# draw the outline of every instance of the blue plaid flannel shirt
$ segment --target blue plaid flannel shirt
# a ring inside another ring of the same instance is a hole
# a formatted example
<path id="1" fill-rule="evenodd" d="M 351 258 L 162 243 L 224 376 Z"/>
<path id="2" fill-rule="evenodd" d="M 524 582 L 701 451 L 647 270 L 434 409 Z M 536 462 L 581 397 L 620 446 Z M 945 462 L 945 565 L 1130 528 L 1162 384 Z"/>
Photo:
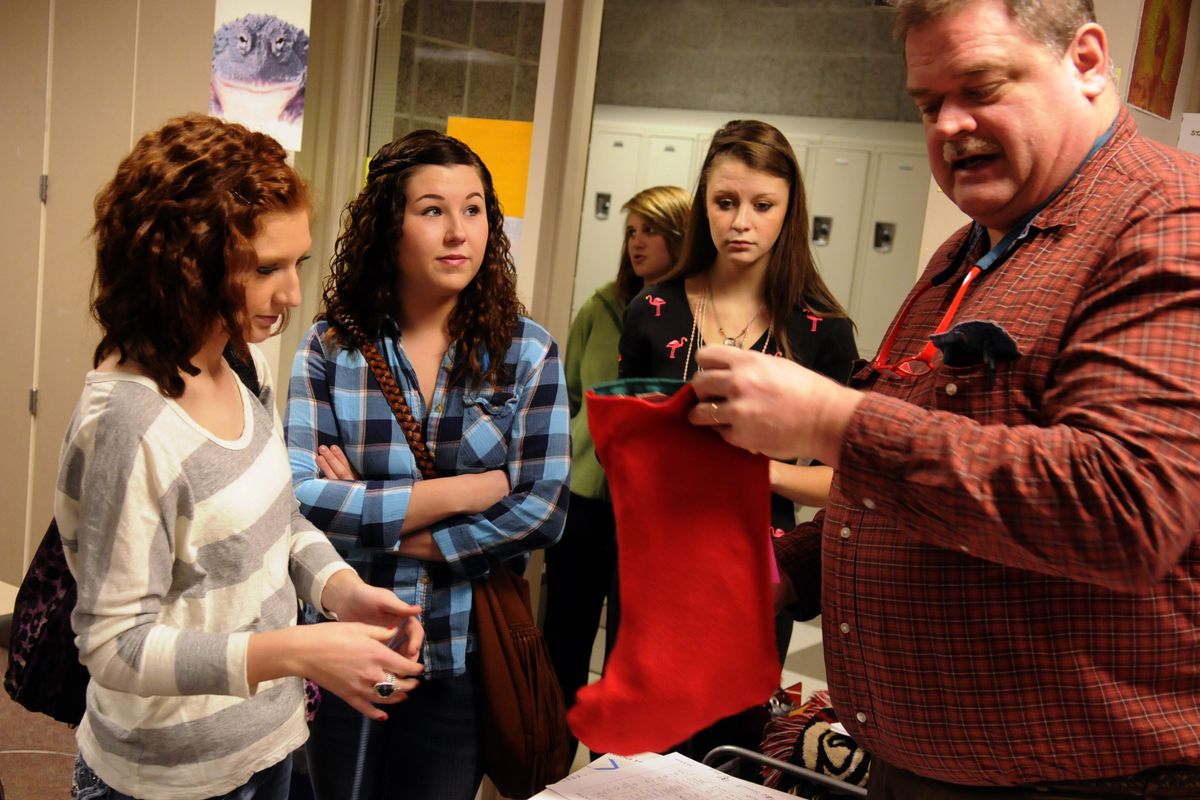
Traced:
<path id="1" fill-rule="evenodd" d="M 414 481 L 422 479 L 405 437 L 362 355 L 326 340 L 327 322 L 315 323 L 296 355 L 289 385 L 285 430 L 295 490 L 303 513 L 315 526 L 325 531 L 339 552 L 369 584 L 393 587 L 401 600 L 422 605 L 426 639 L 423 660 L 427 678 L 463 674 L 472 644 L 470 626 L 472 598 L 470 580 L 488 574 L 490 559 L 524 558 L 530 550 L 554 544 L 561 535 L 566 511 L 570 461 L 569 411 L 563 372 L 555 341 L 540 325 L 521 317 L 506 359 L 515 380 L 509 385 L 484 384 L 478 392 L 447 383 L 451 353 L 447 354 L 432 397 L 433 409 L 427 409 L 412 366 L 400 346 L 400 330 L 390 319 L 375 344 L 388 362 L 425 437 L 441 476 L 506 469 L 512 492 L 483 513 L 450 517 L 429 528 L 447 562 L 427 562 L 394 555 Z M 352 482 L 319 478 L 314 455 L 319 445 L 340 445 L 359 479 Z"/>

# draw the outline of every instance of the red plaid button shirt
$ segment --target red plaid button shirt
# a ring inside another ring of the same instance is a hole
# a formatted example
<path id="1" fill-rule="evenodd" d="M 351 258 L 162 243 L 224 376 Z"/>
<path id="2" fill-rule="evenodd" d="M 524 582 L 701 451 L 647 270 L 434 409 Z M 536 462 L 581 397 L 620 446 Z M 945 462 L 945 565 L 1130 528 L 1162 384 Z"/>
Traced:
<path id="1" fill-rule="evenodd" d="M 1020 353 L 1015 359 L 938 368 L 925 376 L 900 378 L 863 369 L 855 383 L 869 393 L 851 420 L 825 517 L 780 541 L 779 559 L 815 614 L 819 597 L 831 694 L 840 717 L 856 741 L 891 764 L 957 784 L 1010 784 L 1131 774 L 1159 764 L 1200 764 L 1200 244 L 1200 161 L 1139 137 L 1124 110 L 1111 139 L 1035 219 L 1028 240 L 997 270 L 970 287 L 954 322 L 992 321 L 1012 337 Z M 892 357 L 915 354 L 933 331 L 977 251 L 957 272 L 918 301 L 898 336 Z M 922 282 L 946 270 L 966 231 L 946 242 L 929 264 Z M 815 585 L 819 550 L 823 586 Z"/>

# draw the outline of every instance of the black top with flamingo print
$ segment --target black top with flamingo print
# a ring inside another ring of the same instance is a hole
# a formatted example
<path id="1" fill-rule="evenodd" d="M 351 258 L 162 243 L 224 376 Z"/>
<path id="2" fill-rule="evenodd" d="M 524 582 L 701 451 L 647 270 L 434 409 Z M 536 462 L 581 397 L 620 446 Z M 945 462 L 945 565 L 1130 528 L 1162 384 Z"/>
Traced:
<path id="1" fill-rule="evenodd" d="M 619 377 L 624 378 L 651 377 L 659 378 L 690 379 L 696 371 L 695 352 L 704 342 L 692 342 L 694 320 L 686 295 L 683 279 L 677 279 L 646 287 L 627 305 L 619 348 Z M 787 332 L 794 360 L 841 383 L 847 382 L 858 357 L 851 321 L 843 317 L 823 317 L 799 305 L 787 320 Z M 772 497 L 772 525 L 787 530 L 794 526 L 791 502 L 777 495 Z M 774 339 L 768 342 L 765 333 L 751 346 L 754 350 L 783 355 Z"/>
<path id="2" fill-rule="evenodd" d="M 693 335 L 693 317 L 686 295 L 683 278 L 645 287 L 627 306 L 619 349 L 620 355 L 619 376 L 623 378 L 644 377 L 690 379 L 695 371 L 695 352 L 704 342 L 689 342 L 688 337 Z M 850 376 L 853 363 L 858 357 L 851 322 L 848 318 L 824 317 L 799 305 L 787 321 L 787 332 L 794 360 L 843 384 Z M 765 334 L 752 345 L 752 349 L 782 355 L 776 341 L 767 342 Z"/>

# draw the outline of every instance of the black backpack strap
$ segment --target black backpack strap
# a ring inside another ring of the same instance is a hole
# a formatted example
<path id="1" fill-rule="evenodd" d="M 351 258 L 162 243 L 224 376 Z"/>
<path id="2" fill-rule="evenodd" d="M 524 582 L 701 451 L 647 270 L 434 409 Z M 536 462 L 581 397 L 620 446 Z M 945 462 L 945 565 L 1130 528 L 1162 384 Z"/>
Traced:
<path id="1" fill-rule="evenodd" d="M 231 346 L 227 345 L 223 352 L 223 356 L 240 379 L 256 398 L 261 395 L 261 383 L 252 357 L 242 359 L 236 354 Z"/>

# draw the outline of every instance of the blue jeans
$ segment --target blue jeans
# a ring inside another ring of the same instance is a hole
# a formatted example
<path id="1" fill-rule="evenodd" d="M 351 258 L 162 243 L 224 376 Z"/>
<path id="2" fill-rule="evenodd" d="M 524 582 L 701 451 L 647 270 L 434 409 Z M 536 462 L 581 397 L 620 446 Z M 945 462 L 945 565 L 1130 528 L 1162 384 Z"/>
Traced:
<path id="1" fill-rule="evenodd" d="M 292 767 L 292 757 L 290 753 L 283 761 L 256 773 L 244 784 L 230 792 L 210 800 L 288 800 Z M 137 800 L 132 797 L 114 790 L 102 781 L 87 764 L 81 755 L 77 755 L 72 791 L 72 800 Z M 154 787 L 146 787 L 146 798 L 154 798 Z"/>
<path id="2" fill-rule="evenodd" d="M 482 779 L 476 694 L 470 668 L 464 676 L 424 681 L 401 703 L 384 707 L 390 719 L 384 722 L 372 722 L 331 693 L 325 692 L 316 719 L 310 726 L 310 738 L 305 748 L 316 800 L 385 800 L 389 798 L 419 798 L 423 800 L 472 800 Z"/>

